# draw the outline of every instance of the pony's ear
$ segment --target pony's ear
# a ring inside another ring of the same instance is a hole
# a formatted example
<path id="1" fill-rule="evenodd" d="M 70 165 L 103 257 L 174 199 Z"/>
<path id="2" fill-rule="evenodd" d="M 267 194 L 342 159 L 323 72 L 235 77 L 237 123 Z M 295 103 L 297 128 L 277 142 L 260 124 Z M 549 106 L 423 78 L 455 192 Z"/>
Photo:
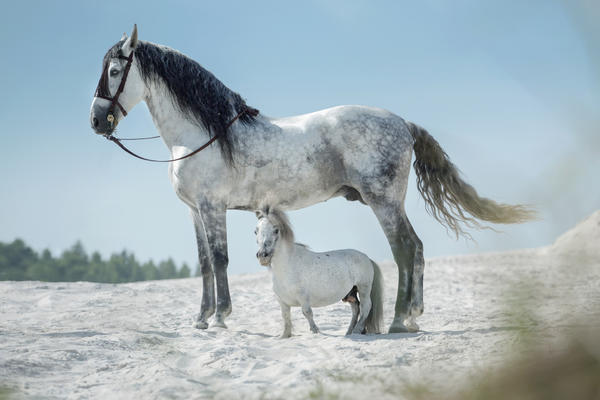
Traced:
<path id="1" fill-rule="evenodd" d="M 127 35 L 124 35 L 125 41 L 122 48 L 123 54 L 129 54 L 129 52 L 135 50 L 139 42 L 138 41 L 137 25 L 135 23 L 133 29 L 131 36 L 127 39 Z"/>
<path id="2" fill-rule="evenodd" d="M 258 219 L 262 218 L 263 216 L 264 218 L 264 215 L 262 211 L 260 210 L 255 210 L 255 214 Z"/>

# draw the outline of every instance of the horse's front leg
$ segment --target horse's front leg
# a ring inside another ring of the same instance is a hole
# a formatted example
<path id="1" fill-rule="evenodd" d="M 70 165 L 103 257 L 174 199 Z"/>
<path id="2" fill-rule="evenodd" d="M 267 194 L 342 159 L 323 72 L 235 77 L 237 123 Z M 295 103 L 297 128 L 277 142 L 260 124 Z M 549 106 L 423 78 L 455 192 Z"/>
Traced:
<path id="1" fill-rule="evenodd" d="M 202 202 L 199 207 L 200 216 L 203 224 L 208 250 L 216 284 L 216 311 L 214 319 L 211 326 L 226 328 L 224 321 L 226 317 L 230 314 L 232 309 L 228 283 L 227 271 L 228 261 L 226 223 L 226 208 L 215 205 L 207 202 Z"/>
<path id="2" fill-rule="evenodd" d="M 191 213 L 193 218 L 196 236 L 199 260 L 199 266 L 201 273 L 203 285 L 201 308 L 194 326 L 199 329 L 208 329 L 208 320 L 215 312 L 215 300 L 214 275 L 209 254 L 209 248 L 203 221 L 197 209 L 192 209 Z"/>

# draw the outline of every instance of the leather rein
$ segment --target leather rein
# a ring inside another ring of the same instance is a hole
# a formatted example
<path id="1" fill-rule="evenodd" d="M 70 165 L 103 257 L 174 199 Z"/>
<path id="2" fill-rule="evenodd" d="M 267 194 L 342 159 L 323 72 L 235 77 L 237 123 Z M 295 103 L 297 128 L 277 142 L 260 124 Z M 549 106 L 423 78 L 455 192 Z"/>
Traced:
<path id="1" fill-rule="evenodd" d="M 120 84 L 114 96 L 112 97 L 105 96 L 100 94 L 100 83 L 94 97 L 105 99 L 111 102 L 107 115 L 107 120 L 111 125 L 115 122 L 114 112 L 115 106 L 118 106 L 124 117 L 127 116 L 126 110 L 118 101 L 119 97 L 123 91 L 133 60 L 134 51 L 131 51 L 130 55 L 126 57 L 120 54 L 118 58 L 123 59 L 127 61 Z M 165 160 L 159 160 L 151 159 L 138 155 L 129 149 L 120 141 L 124 140 L 136 140 L 153 139 L 161 136 L 156 136 L 144 138 L 133 138 L 121 139 L 114 136 L 110 133 L 104 135 L 108 140 L 113 142 L 126 152 L 131 155 L 139 159 L 151 162 L 164 163 L 179 161 L 192 156 L 200 152 L 209 146 L 223 134 L 218 134 L 209 139 L 206 143 L 188 154 L 177 158 Z M 224 131 L 225 132 L 241 117 L 245 114 L 255 117 L 259 114 L 259 110 L 243 105 L 242 109 L 227 125 Z M 106 74 L 109 74 L 107 69 Z"/>

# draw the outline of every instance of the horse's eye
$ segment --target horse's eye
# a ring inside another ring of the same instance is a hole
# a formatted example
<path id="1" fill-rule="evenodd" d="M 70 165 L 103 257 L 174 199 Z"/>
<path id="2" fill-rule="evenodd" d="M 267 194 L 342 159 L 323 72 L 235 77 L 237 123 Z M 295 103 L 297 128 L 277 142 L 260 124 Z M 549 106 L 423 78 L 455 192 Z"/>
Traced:
<path id="1" fill-rule="evenodd" d="M 279 234 L 279 229 L 276 228 L 274 231 L 274 234 L 277 234 L 275 235 Z"/>
<path id="2" fill-rule="evenodd" d="M 254 231 L 255 236 L 256 235 L 258 231 L 257 230 L 256 228 Z"/>
<path id="3" fill-rule="evenodd" d="M 118 75 L 120 71 L 116 69 L 114 69 L 110 71 L 110 75 L 113 76 L 113 77 Z"/>

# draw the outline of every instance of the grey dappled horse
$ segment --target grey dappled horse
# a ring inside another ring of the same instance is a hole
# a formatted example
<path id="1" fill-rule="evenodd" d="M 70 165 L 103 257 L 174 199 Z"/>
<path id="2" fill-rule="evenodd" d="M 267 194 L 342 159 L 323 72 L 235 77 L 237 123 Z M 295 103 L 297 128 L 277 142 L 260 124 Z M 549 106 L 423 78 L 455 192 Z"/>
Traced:
<path id="1" fill-rule="evenodd" d="M 524 207 L 501 204 L 478 196 L 475 190 L 461 179 L 457 170 L 436 141 L 422 128 L 386 110 L 361 106 L 339 106 L 303 115 L 281 118 L 268 117 L 247 106 L 239 94 L 233 92 L 195 61 L 170 48 L 138 40 L 136 26 L 130 38 L 124 35 L 104 56 L 102 74 L 91 108 L 90 120 L 94 131 L 110 138 L 120 120 L 139 102 L 145 101 L 158 131 L 175 160 L 203 147 L 210 138 L 216 138 L 216 144 L 193 156 L 168 164 L 173 187 L 180 199 L 189 206 L 194 220 L 203 284 L 202 303 L 195 327 L 207 329 L 209 318 L 214 314 L 213 326 L 225 327 L 224 320 L 232 311 L 227 275 L 226 210 L 231 209 L 254 211 L 263 203 L 285 210 L 295 210 L 339 196 L 368 205 L 374 212 L 389 242 L 399 273 L 394 319 L 389 332 L 403 332 L 417 328 L 413 319 L 423 313 L 423 246 L 403 210 L 412 154 L 414 150 L 418 187 L 431 214 L 457 234 L 465 233 L 461 225 L 478 226 L 476 219 L 498 223 L 517 223 L 529 219 L 533 213 Z"/>

